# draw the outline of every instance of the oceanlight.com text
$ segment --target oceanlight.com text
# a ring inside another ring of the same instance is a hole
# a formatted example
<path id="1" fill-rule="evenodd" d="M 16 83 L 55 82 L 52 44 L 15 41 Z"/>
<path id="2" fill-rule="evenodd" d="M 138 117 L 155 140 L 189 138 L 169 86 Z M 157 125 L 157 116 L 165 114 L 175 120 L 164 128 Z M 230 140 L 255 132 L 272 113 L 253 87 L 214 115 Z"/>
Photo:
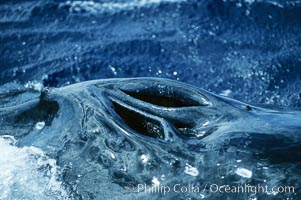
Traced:
<path id="1" fill-rule="evenodd" d="M 262 184 L 254 185 L 247 184 L 237 185 L 221 185 L 212 183 L 207 183 L 202 186 L 197 186 L 192 184 L 188 184 L 160 185 L 152 185 L 152 186 L 145 184 L 139 184 L 135 186 L 131 185 L 129 187 L 130 190 L 135 192 L 142 193 L 140 192 L 146 193 L 153 194 L 155 193 L 165 195 L 172 192 L 177 193 L 204 193 L 209 191 L 211 193 L 219 193 L 240 194 L 244 193 L 255 194 L 261 193 L 272 194 L 291 193 L 295 193 L 295 186 L 278 186 L 260 185 Z"/>

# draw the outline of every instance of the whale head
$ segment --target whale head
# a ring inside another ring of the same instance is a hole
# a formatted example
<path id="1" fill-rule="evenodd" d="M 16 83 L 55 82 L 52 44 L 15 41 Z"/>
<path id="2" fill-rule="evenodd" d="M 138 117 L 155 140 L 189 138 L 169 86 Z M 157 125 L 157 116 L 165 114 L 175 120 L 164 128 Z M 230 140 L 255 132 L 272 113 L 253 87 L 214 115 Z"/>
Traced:
<path id="1" fill-rule="evenodd" d="M 133 78 L 131 79 L 112 79 L 88 81 L 59 88 L 44 89 L 41 93 L 14 85 L 7 85 L 0 93 L 0 113 L 1 121 L 0 134 L 12 134 L 18 141 L 17 146 L 34 146 L 40 148 L 57 161 L 58 165 L 64 169 L 63 180 L 76 197 L 86 199 L 109 199 L 113 197 L 124 199 L 154 199 L 164 197 L 171 199 L 199 198 L 204 196 L 224 199 L 228 193 L 212 193 L 210 185 L 215 184 L 221 185 L 243 183 L 263 184 L 270 183 L 276 185 L 293 184 L 300 185 L 300 169 L 301 153 L 301 113 L 297 111 L 288 111 L 263 108 L 244 103 L 225 97 L 216 95 L 196 87 L 172 80 L 153 78 Z M 157 192 L 150 192 L 155 186 L 167 186 L 172 190 L 167 193 Z M 191 185 L 195 188 L 192 192 L 179 192 L 183 186 L 188 190 Z M 254 194 L 246 194 L 241 197 L 246 198 Z M 283 194 L 296 196 L 296 189 L 293 194 Z M 257 196 L 269 195 L 265 193 Z"/>

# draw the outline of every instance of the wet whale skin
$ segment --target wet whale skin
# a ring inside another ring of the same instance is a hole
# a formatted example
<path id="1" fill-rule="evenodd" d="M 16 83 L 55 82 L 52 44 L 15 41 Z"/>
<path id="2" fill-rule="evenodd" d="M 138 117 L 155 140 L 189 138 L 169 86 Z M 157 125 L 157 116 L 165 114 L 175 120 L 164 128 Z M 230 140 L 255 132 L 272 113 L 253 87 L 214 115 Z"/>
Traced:
<path id="1" fill-rule="evenodd" d="M 44 89 L 41 93 L 15 84 L 5 84 L 0 91 L 0 114 L 1 124 L 0 131 L 2 135 L 10 133 L 18 140 L 17 146 L 35 146 L 46 152 L 48 156 L 55 159 L 63 171 L 63 181 L 73 198 L 78 199 L 194 199 L 204 196 L 208 198 L 222 199 L 226 198 L 247 199 L 255 196 L 249 193 L 240 194 L 210 193 L 208 184 L 228 185 L 235 184 L 257 184 L 277 186 L 291 185 L 295 186 L 295 193 L 275 194 L 255 194 L 257 198 L 274 199 L 291 198 L 296 199 L 300 198 L 300 189 L 301 131 L 301 111 L 277 110 L 257 107 L 228 98 L 216 95 L 191 85 L 166 79 L 152 78 L 132 78 L 130 79 L 109 79 L 88 81 L 59 88 Z M 197 192 L 169 192 L 165 194 L 158 193 L 137 192 L 138 183 L 150 187 L 154 184 L 154 180 L 158 180 L 161 185 L 173 186 L 177 184 L 187 186 L 191 184 L 204 190 Z M 235 172 L 239 166 L 252 172 L 252 177 L 241 177 Z M 45 126 L 41 129 L 36 128 L 37 122 L 45 122 Z M 194 169 L 194 173 L 189 173 L 189 169 Z"/>

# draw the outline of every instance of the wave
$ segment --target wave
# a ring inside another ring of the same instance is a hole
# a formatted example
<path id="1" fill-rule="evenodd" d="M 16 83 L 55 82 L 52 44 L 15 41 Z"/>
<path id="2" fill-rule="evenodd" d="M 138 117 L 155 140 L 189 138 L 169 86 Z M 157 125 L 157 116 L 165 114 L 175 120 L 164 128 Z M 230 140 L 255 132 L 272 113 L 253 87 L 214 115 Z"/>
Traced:
<path id="1" fill-rule="evenodd" d="M 0 199 L 70 199 L 67 191 L 63 183 L 60 179 L 61 173 L 60 169 L 57 165 L 55 160 L 48 157 L 41 149 L 32 146 L 16 147 L 17 141 L 14 137 L 8 135 L 0 136 Z"/>
<path id="2" fill-rule="evenodd" d="M 78 12 L 88 12 L 93 14 L 111 11 L 131 10 L 132 9 L 146 7 L 157 5 L 164 3 L 177 3 L 182 2 L 187 0 L 133 0 L 135 1 L 125 2 L 121 2 L 117 3 L 111 2 L 104 2 L 104 3 L 92 1 L 68 1 L 60 4 L 61 7 L 68 6 L 70 6 L 69 11 L 77 13 Z"/>

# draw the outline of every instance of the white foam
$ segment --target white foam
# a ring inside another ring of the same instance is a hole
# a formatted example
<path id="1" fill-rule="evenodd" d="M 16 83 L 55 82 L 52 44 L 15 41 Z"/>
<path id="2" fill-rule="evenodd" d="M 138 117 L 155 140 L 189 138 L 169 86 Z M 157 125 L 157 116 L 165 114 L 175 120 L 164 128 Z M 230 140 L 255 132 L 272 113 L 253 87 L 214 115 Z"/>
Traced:
<path id="1" fill-rule="evenodd" d="M 0 199 L 70 199 L 66 190 L 60 180 L 60 172 L 55 160 L 46 156 L 44 152 L 40 149 L 32 146 L 28 147 L 15 147 L 16 140 L 12 137 L 4 136 L 0 136 Z"/>
<path id="2" fill-rule="evenodd" d="M 27 89 L 28 88 L 38 91 L 42 91 L 43 87 L 44 87 L 42 83 L 37 81 L 29 81 L 24 85 Z"/>

